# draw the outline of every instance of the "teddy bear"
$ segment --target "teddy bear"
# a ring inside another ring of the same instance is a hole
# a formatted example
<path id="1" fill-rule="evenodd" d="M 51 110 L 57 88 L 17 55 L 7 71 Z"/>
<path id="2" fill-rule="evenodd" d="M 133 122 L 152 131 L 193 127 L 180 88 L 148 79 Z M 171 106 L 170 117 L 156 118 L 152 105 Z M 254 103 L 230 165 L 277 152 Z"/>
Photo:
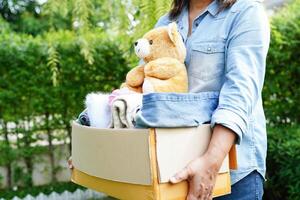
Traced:
<path id="1" fill-rule="evenodd" d="M 180 34 L 177 29 L 176 23 L 172 23 L 167 26 L 155 28 L 146 33 L 141 39 L 137 40 L 134 44 L 136 54 L 141 60 L 143 64 L 136 67 L 129 71 L 126 77 L 126 81 L 121 86 L 117 92 L 115 91 L 111 94 L 94 93 L 87 95 L 86 100 L 87 114 L 89 118 L 90 126 L 101 128 L 132 128 L 133 124 L 131 120 L 134 120 L 134 111 L 142 102 L 142 93 L 165 92 L 172 92 L 183 93 L 188 92 L 188 81 L 186 68 L 184 64 L 186 53 L 186 49 Z"/>
<path id="2" fill-rule="evenodd" d="M 126 82 L 121 87 L 126 87 L 133 91 L 145 93 L 158 92 L 176 92 L 181 93 L 188 92 L 188 82 L 186 68 L 184 64 L 186 54 L 186 50 L 181 36 L 177 29 L 175 21 L 167 26 L 155 28 L 147 33 L 140 39 L 135 42 L 135 54 L 145 63 L 132 69 L 126 76 Z"/>

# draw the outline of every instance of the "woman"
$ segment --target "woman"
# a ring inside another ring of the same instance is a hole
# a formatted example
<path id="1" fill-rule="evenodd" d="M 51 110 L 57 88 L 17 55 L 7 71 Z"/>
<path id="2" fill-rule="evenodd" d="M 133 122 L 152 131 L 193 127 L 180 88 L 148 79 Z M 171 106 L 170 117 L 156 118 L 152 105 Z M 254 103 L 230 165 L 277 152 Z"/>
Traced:
<path id="1" fill-rule="evenodd" d="M 189 191 L 188 200 L 212 199 L 212 192 L 220 166 L 233 144 L 237 142 L 238 170 L 231 170 L 232 186 L 232 194 L 215 199 L 220 200 L 247 200 L 262 199 L 264 177 L 266 168 L 265 164 L 267 143 L 264 112 L 263 110 L 261 93 L 263 85 L 265 71 L 266 57 L 269 45 L 269 24 L 261 1 L 255 0 L 174 0 L 172 11 L 160 18 L 156 26 L 164 26 L 175 20 L 187 48 L 186 66 L 188 71 L 190 92 L 196 93 L 210 91 L 220 91 L 219 104 L 212 116 L 211 122 L 213 129 L 213 135 L 207 153 L 193 161 L 169 180 L 174 184 L 187 179 L 189 183 Z"/>
<path id="2" fill-rule="evenodd" d="M 213 128 L 213 135 L 206 153 L 193 161 L 169 180 L 174 184 L 185 180 L 189 181 L 189 189 L 188 200 L 207 200 L 212 199 L 212 192 L 220 166 L 234 143 L 237 143 L 238 165 L 238 170 L 231 170 L 232 194 L 214 199 L 219 200 L 262 200 L 264 176 L 266 169 L 265 164 L 267 144 L 265 121 L 261 94 L 264 78 L 267 52 L 269 45 L 269 27 L 268 20 L 260 0 L 174 0 L 173 7 L 169 13 L 161 17 L 155 27 L 167 25 L 176 20 L 181 35 L 187 49 L 187 57 L 185 62 L 188 70 L 190 92 L 194 93 L 215 91 L 219 92 L 218 106 L 212 115 L 211 124 Z M 70 161 L 70 168 L 73 168 Z"/>

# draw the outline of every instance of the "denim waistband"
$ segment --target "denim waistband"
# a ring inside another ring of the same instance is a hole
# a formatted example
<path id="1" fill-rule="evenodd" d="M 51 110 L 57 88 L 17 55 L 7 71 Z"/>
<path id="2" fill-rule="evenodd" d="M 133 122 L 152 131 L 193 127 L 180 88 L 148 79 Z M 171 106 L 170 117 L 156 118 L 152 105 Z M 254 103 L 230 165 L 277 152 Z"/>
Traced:
<path id="1" fill-rule="evenodd" d="M 215 99 L 219 97 L 219 92 L 212 91 L 214 92 L 210 92 L 192 93 L 155 93 L 145 94 L 143 97 L 143 104 L 144 104 L 155 101 L 196 101 L 210 99 Z"/>

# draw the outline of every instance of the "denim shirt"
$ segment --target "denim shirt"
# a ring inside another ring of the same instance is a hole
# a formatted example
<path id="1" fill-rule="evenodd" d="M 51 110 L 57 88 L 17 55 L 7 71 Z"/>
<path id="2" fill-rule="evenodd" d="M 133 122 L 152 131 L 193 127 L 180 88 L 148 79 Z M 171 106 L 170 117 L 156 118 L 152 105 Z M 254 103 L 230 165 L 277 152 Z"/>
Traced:
<path id="1" fill-rule="evenodd" d="M 267 148 L 266 123 L 262 102 L 262 90 L 264 79 L 266 63 L 266 58 L 269 46 L 270 34 L 268 18 L 266 14 L 261 0 L 239 0 L 229 8 L 223 10 L 219 12 L 219 5 L 217 0 L 214 0 L 194 21 L 192 25 L 192 34 L 188 36 L 189 21 L 188 20 L 188 8 L 184 9 L 177 19 L 175 19 L 180 33 L 187 49 L 187 57 L 185 63 L 187 68 L 189 80 L 189 91 L 193 93 L 214 91 L 219 92 L 218 104 L 212 115 L 211 122 L 212 128 L 216 124 L 220 124 L 230 129 L 236 133 L 237 137 L 237 150 L 238 170 L 231 170 L 231 183 L 233 184 L 240 180 L 256 169 L 264 178 L 266 169 L 266 152 Z M 172 22 L 167 14 L 160 18 L 155 27 L 167 25 Z"/>

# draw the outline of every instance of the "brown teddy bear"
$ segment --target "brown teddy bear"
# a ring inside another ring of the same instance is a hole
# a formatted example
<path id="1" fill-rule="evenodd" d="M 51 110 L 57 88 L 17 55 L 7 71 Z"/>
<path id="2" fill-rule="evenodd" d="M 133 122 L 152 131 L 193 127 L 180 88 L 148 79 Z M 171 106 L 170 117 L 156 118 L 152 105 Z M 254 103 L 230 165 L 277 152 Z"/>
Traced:
<path id="1" fill-rule="evenodd" d="M 184 62 L 186 55 L 186 50 L 180 34 L 178 32 L 176 23 L 172 23 L 167 26 L 156 28 L 145 34 L 143 38 L 138 40 L 135 43 L 135 51 L 138 57 L 144 61 L 144 64 L 133 68 L 127 75 L 126 82 L 122 84 L 122 87 L 126 87 L 133 91 L 142 93 L 159 92 L 174 92 L 183 93 L 188 92 L 188 82 L 186 69 Z"/>
<path id="2" fill-rule="evenodd" d="M 99 128 L 106 128 L 110 127 L 117 128 L 132 128 L 133 124 L 132 119 L 134 119 L 135 111 L 141 104 L 143 95 L 139 93 L 162 92 L 172 92 L 183 93 L 188 92 L 188 82 L 186 69 L 184 62 L 186 55 L 186 50 L 181 37 L 177 29 L 176 23 L 172 23 L 167 26 L 156 28 L 145 34 L 143 38 L 138 40 L 135 44 L 135 49 L 137 56 L 143 60 L 144 64 L 134 68 L 127 75 L 126 82 L 122 84 L 121 89 L 115 91 L 111 94 L 92 93 L 87 95 L 85 103 L 87 108 L 87 114 L 89 118 L 91 126 Z"/>

